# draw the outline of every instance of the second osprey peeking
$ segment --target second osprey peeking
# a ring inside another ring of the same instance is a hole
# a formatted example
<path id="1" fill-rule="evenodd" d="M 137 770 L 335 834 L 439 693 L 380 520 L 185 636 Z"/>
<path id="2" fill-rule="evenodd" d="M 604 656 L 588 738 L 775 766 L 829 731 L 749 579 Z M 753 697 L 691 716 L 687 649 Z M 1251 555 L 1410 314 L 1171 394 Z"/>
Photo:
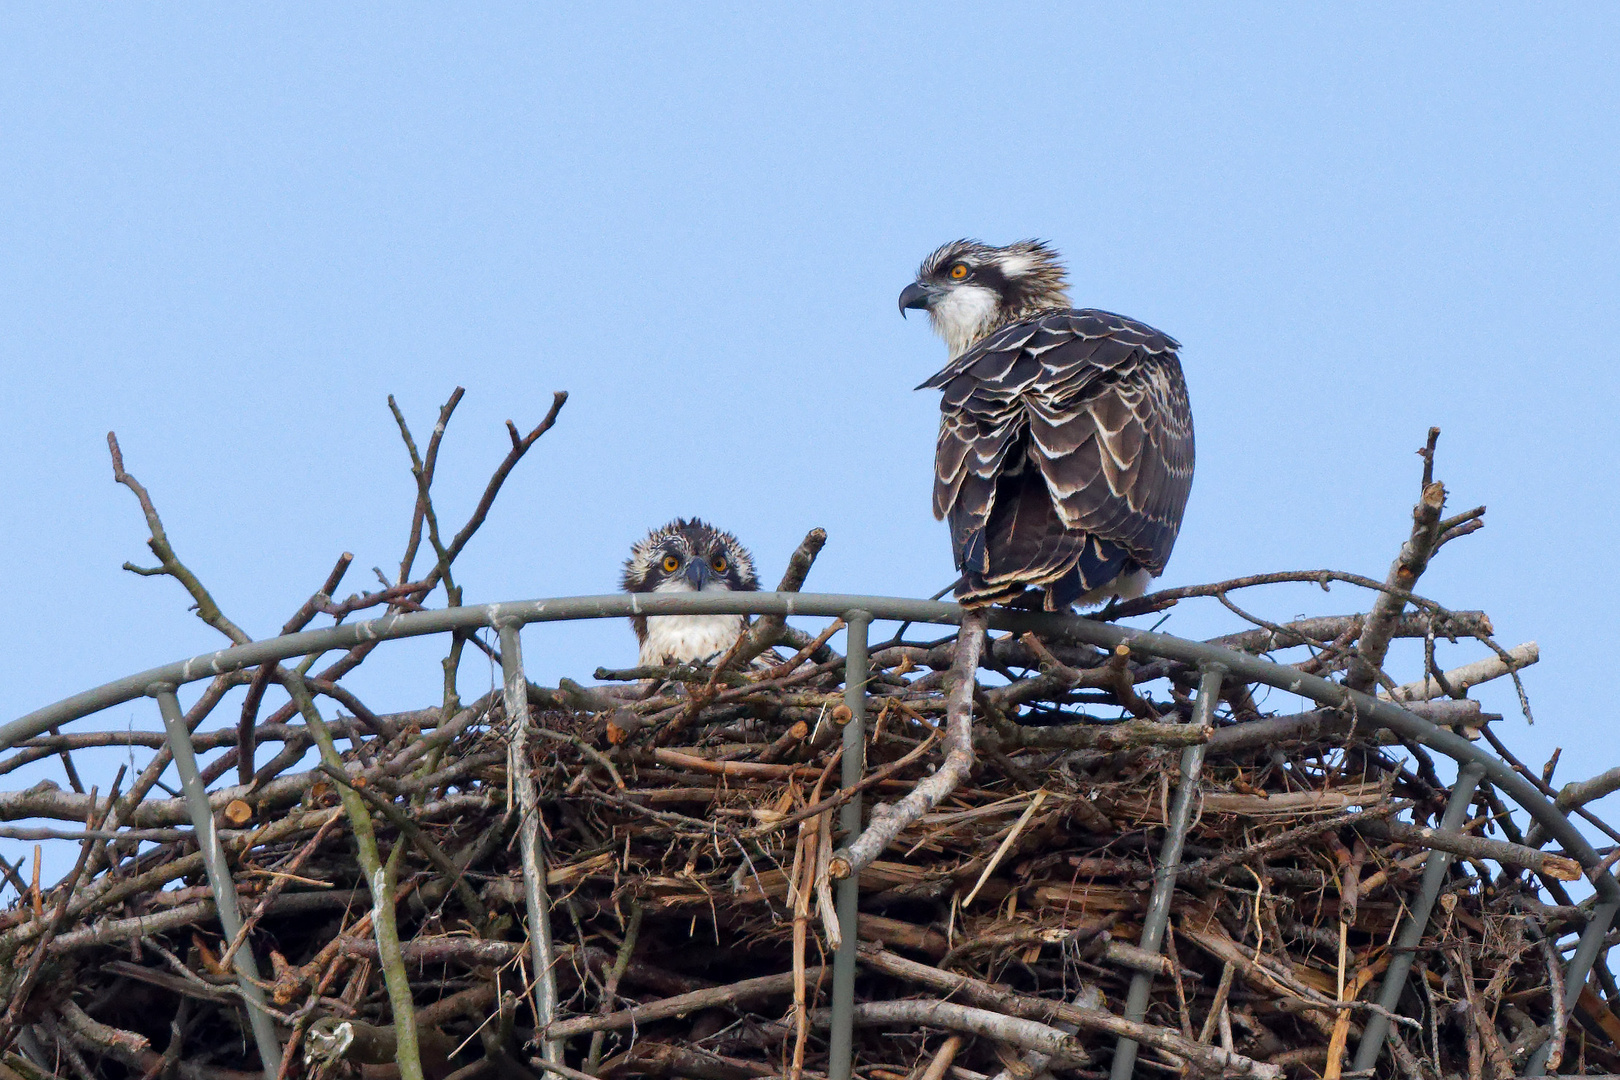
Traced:
<path id="1" fill-rule="evenodd" d="M 919 387 L 942 389 L 942 420 L 937 443 L 933 505 L 935 517 L 948 520 L 956 566 L 963 576 L 955 591 L 960 602 L 973 606 L 1014 601 L 1030 588 L 1041 588 L 1048 611 L 1142 595 L 1149 579 L 1162 573 L 1179 530 L 1194 471 L 1193 422 L 1175 340 L 1143 323 L 1101 310 L 1070 308 L 1066 274 L 1054 251 L 1033 239 L 998 248 L 967 239 L 944 245 L 927 258 L 899 299 L 900 309 L 922 308 L 951 351 L 948 365 Z"/>

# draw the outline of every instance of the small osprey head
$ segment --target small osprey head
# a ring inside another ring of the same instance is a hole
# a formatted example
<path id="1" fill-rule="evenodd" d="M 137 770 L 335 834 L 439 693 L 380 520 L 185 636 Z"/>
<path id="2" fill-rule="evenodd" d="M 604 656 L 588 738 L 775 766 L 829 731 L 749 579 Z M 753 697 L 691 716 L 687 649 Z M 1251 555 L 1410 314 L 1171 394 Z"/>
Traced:
<path id="1" fill-rule="evenodd" d="M 965 239 L 943 245 L 924 260 L 913 283 L 899 295 L 901 314 L 911 307 L 926 310 L 935 331 L 945 340 L 953 358 L 995 329 L 1044 310 L 1068 307 L 1067 276 L 1055 252 L 1039 240 L 1022 240 L 1000 248 Z"/>
<path id="2" fill-rule="evenodd" d="M 676 520 L 651 532 L 634 546 L 623 571 L 622 586 L 626 592 L 714 591 L 757 591 L 759 587 L 751 556 L 733 535 L 694 518 Z"/>
<path id="3" fill-rule="evenodd" d="M 623 571 L 622 586 L 626 592 L 719 592 L 758 591 L 759 585 L 751 556 L 733 535 L 695 519 L 678 519 L 653 531 L 634 545 Z M 639 661 L 643 666 L 707 661 L 731 647 L 747 624 L 740 615 L 690 615 L 682 616 L 633 616 L 631 622 L 640 646 Z"/>

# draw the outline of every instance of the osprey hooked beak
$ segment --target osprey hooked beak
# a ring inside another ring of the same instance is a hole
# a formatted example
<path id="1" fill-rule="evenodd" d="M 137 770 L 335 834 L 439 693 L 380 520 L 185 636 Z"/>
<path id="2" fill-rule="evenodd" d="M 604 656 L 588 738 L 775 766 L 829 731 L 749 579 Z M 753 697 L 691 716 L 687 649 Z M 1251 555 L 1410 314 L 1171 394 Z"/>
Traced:
<path id="1" fill-rule="evenodd" d="M 903 318 L 908 309 L 916 309 L 927 310 L 937 303 L 943 291 L 939 286 L 914 281 L 904 289 L 899 297 L 899 308 Z"/>
<path id="2" fill-rule="evenodd" d="M 693 558 L 686 565 L 685 576 L 691 585 L 693 591 L 702 591 L 704 584 L 712 576 L 707 562 L 700 558 Z"/>

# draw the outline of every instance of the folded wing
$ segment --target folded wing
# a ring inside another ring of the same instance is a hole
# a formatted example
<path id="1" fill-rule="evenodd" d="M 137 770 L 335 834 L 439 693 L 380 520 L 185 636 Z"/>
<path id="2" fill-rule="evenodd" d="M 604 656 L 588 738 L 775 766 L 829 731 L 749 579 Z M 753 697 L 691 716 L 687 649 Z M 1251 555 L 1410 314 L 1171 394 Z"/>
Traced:
<path id="1" fill-rule="evenodd" d="M 934 493 L 935 516 L 949 520 L 959 570 L 999 593 L 1029 585 L 1046 585 L 1077 569 L 1086 588 L 1106 583 L 1097 575 L 1139 568 L 1161 573 L 1178 533 L 1193 474 L 1194 446 L 1191 414 L 1175 340 L 1144 324 L 1110 313 L 1088 309 L 1054 312 L 1004 328 L 962 355 L 922 386 L 943 390 Z"/>

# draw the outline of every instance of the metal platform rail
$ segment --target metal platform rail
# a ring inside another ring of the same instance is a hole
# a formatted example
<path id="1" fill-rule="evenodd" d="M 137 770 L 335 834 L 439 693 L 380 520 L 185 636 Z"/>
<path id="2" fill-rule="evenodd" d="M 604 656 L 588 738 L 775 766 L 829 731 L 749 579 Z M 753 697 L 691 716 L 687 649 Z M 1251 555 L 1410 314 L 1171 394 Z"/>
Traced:
<path id="1" fill-rule="evenodd" d="M 862 747 L 868 630 L 872 620 L 959 626 L 965 610 L 954 603 L 864 595 L 758 592 L 750 593 L 617 594 L 488 604 L 399 614 L 237 646 L 165 665 L 87 690 L 0 726 L 0 751 L 104 709 L 147 696 L 156 697 L 224 928 L 234 938 L 241 923 L 235 891 L 174 691 L 183 684 L 262 664 L 352 647 L 361 643 L 486 628 L 500 633 L 508 716 L 526 716 L 526 684 L 517 630 L 532 623 L 654 615 L 737 614 L 756 616 L 844 618 L 848 626 L 845 693 L 855 719 L 845 726 L 846 746 Z M 1069 615 L 994 609 L 988 614 L 988 628 L 1132 652 L 1184 663 L 1201 671 L 1196 715 L 1210 717 L 1222 683 L 1265 685 L 1310 699 L 1323 707 L 1351 710 L 1362 724 L 1385 729 L 1456 761 L 1460 770 L 1442 824 L 1451 828 L 1462 818 L 1479 783 L 1487 781 L 1513 800 L 1587 870 L 1598 899 L 1566 969 L 1564 1002 L 1575 1003 L 1620 906 L 1620 884 L 1566 814 L 1502 760 L 1468 740 L 1393 703 L 1255 656 L 1185 639 Z M 857 874 L 838 883 L 837 911 L 846 946 L 835 957 L 829 1080 L 850 1080 Z M 1144 947 L 1157 951 L 1167 917 L 1183 829 L 1196 794 L 1202 746 L 1185 750 L 1182 777 L 1144 927 Z M 1395 1010 L 1452 855 L 1433 850 L 1377 999 L 1384 1010 Z M 244 948 L 234 958 L 266 1074 L 274 1080 L 282 1051 L 269 1016 L 250 1004 L 262 1000 L 254 957 Z M 542 875 L 540 887 L 526 890 L 535 970 L 545 972 L 550 946 Z M 1354 1070 L 1372 1069 L 1384 1048 L 1388 1019 L 1374 1012 L 1356 1051 Z M 1132 1075 L 1136 1044 L 1122 1039 L 1114 1058 L 1114 1080 Z M 1127 1018 L 1141 1020 L 1149 987 L 1144 975 L 1127 1000 Z M 860 754 L 845 753 L 842 783 L 851 787 L 861 778 Z M 1528 1061 L 1525 1075 L 1542 1076 L 1551 1047 L 1550 1040 Z M 522 832 L 525 863 L 538 856 L 532 821 Z M 844 806 L 843 827 L 859 829 L 859 802 L 852 800 Z M 558 1049 L 547 1045 L 545 1057 L 553 1062 Z M 511 733 L 521 742 L 521 724 Z M 535 793 L 521 792 L 525 805 Z"/>

